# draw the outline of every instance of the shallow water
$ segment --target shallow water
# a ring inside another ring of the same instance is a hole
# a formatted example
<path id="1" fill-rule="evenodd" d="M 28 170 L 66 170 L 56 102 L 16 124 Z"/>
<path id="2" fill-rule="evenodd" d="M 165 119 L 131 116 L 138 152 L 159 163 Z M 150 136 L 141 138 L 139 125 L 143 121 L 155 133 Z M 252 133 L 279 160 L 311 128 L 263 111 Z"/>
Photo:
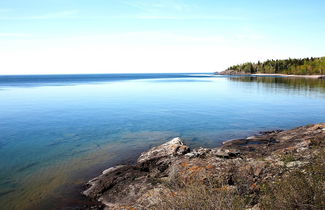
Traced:
<path id="1" fill-rule="evenodd" d="M 238 77 L 216 76 L 208 74 L 110 74 L 112 75 L 0 76 L 0 208 L 9 209 L 21 209 L 28 208 L 51 209 L 79 206 L 86 202 L 81 200 L 79 194 L 81 184 L 107 167 L 119 163 L 132 162 L 140 152 L 176 136 L 180 136 L 193 147 L 204 146 L 215 147 L 223 140 L 248 136 L 260 131 L 292 128 L 296 126 L 325 121 L 325 80 L 275 77 Z"/>

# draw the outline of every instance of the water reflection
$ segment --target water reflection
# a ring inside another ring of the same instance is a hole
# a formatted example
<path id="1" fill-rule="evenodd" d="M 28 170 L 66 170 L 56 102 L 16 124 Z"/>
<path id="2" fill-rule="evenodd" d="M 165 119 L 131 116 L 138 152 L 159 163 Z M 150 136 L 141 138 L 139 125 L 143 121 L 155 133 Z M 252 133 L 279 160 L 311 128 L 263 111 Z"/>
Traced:
<path id="1" fill-rule="evenodd" d="M 300 78 L 288 77 L 280 77 L 260 76 L 237 76 L 233 77 L 229 77 L 229 80 L 239 82 L 255 83 L 263 85 L 264 87 L 273 88 L 279 88 L 294 89 L 295 91 L 306 90 L 310 90 L 317 89 L 317 91 L 325 92 L 325 80 L 323 79 Z"/>

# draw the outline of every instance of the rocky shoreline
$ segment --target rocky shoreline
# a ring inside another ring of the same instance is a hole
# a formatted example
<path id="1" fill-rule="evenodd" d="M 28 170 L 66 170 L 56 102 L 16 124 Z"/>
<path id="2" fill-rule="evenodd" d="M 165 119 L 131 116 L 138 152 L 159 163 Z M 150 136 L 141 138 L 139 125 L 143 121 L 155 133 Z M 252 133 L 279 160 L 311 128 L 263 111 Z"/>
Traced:
<path id="1" fill-rule="evenodd" d="M 218 180 L 219 186 L 212 189 L 229 193 L 235 192 L 250 199 L 243 205 L 248 209 L 260 209 L 262 186 L 273 182 L 294 170 L 300 170 L 312 163 L 325 149 L 325 123 L 317 124 L 299 127 L 291 130 L 283 131 L 279 130 L 261 133 L 247 138 L 225 141 L 222 146 L 215 148 L 198 148 L 192 150 L 178 137 L 142 153 L 134 165 L 119 165 L 103 171 L 101 175 L 89 181 L 83 194 L 90 199 L 98 201 L 103 205 L 85 207 L 85 209 L 167 209 L 165 200 L 174 199 L 174 209 L 180 209 L 175 200 L 184 193 L 184 186 L 189 185 L 195 181 L 205 186 L 213 180 Z M 233 205 L 228 209 L 236 209 Z M 171 187 L 179 186 L 181 182 L 183 187 Z"/>

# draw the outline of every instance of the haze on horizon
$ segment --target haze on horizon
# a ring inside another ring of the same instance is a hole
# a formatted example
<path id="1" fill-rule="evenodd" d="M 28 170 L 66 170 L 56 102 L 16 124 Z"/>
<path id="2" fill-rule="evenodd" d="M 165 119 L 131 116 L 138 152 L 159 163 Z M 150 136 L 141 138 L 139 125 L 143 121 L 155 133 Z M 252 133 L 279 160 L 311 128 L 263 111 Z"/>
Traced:
<path id="1" fill-rule="evenodd" d="M 0 5 L 0 75 L 29 74 L 64 74 L 87 73 L 152 73 L 175 72 L 211 72 L 224 70 L 228 66 L 249 61 L 255 62 L 259 60 L 324 56 L 325 42 L 325 30 L 323 24 L 325 20 L 325 2 L 321 0 L 312 0 L 308 1 L 298 0 L 279 1 L 251 0 L 218 1 L 210 0 L 103 0 L 84 1 L 69 0 L 1 0 Z"/>

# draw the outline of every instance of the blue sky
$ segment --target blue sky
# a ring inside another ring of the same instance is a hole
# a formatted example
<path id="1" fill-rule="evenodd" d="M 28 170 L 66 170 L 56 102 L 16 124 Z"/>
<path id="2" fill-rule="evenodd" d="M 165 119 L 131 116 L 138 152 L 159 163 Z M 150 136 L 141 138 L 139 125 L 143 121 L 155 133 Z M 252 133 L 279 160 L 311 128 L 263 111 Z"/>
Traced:
<path id="1" fill-rule="evenodd" d="M 325 42 L 325 12 L 325 1 L 317 0 L 304 1 L 298 0 L 279 1 L 235 0 L 231 1 L 220 0 L 93 0 L 0 0 L 0 74 L 44 74 L 67 73 L 171 72 L 208 72 L 219 71 L 231 65 L 248 61 L 264 60 L 268 58 L 279 58 L 317 56 L 324 56 Z"/>

